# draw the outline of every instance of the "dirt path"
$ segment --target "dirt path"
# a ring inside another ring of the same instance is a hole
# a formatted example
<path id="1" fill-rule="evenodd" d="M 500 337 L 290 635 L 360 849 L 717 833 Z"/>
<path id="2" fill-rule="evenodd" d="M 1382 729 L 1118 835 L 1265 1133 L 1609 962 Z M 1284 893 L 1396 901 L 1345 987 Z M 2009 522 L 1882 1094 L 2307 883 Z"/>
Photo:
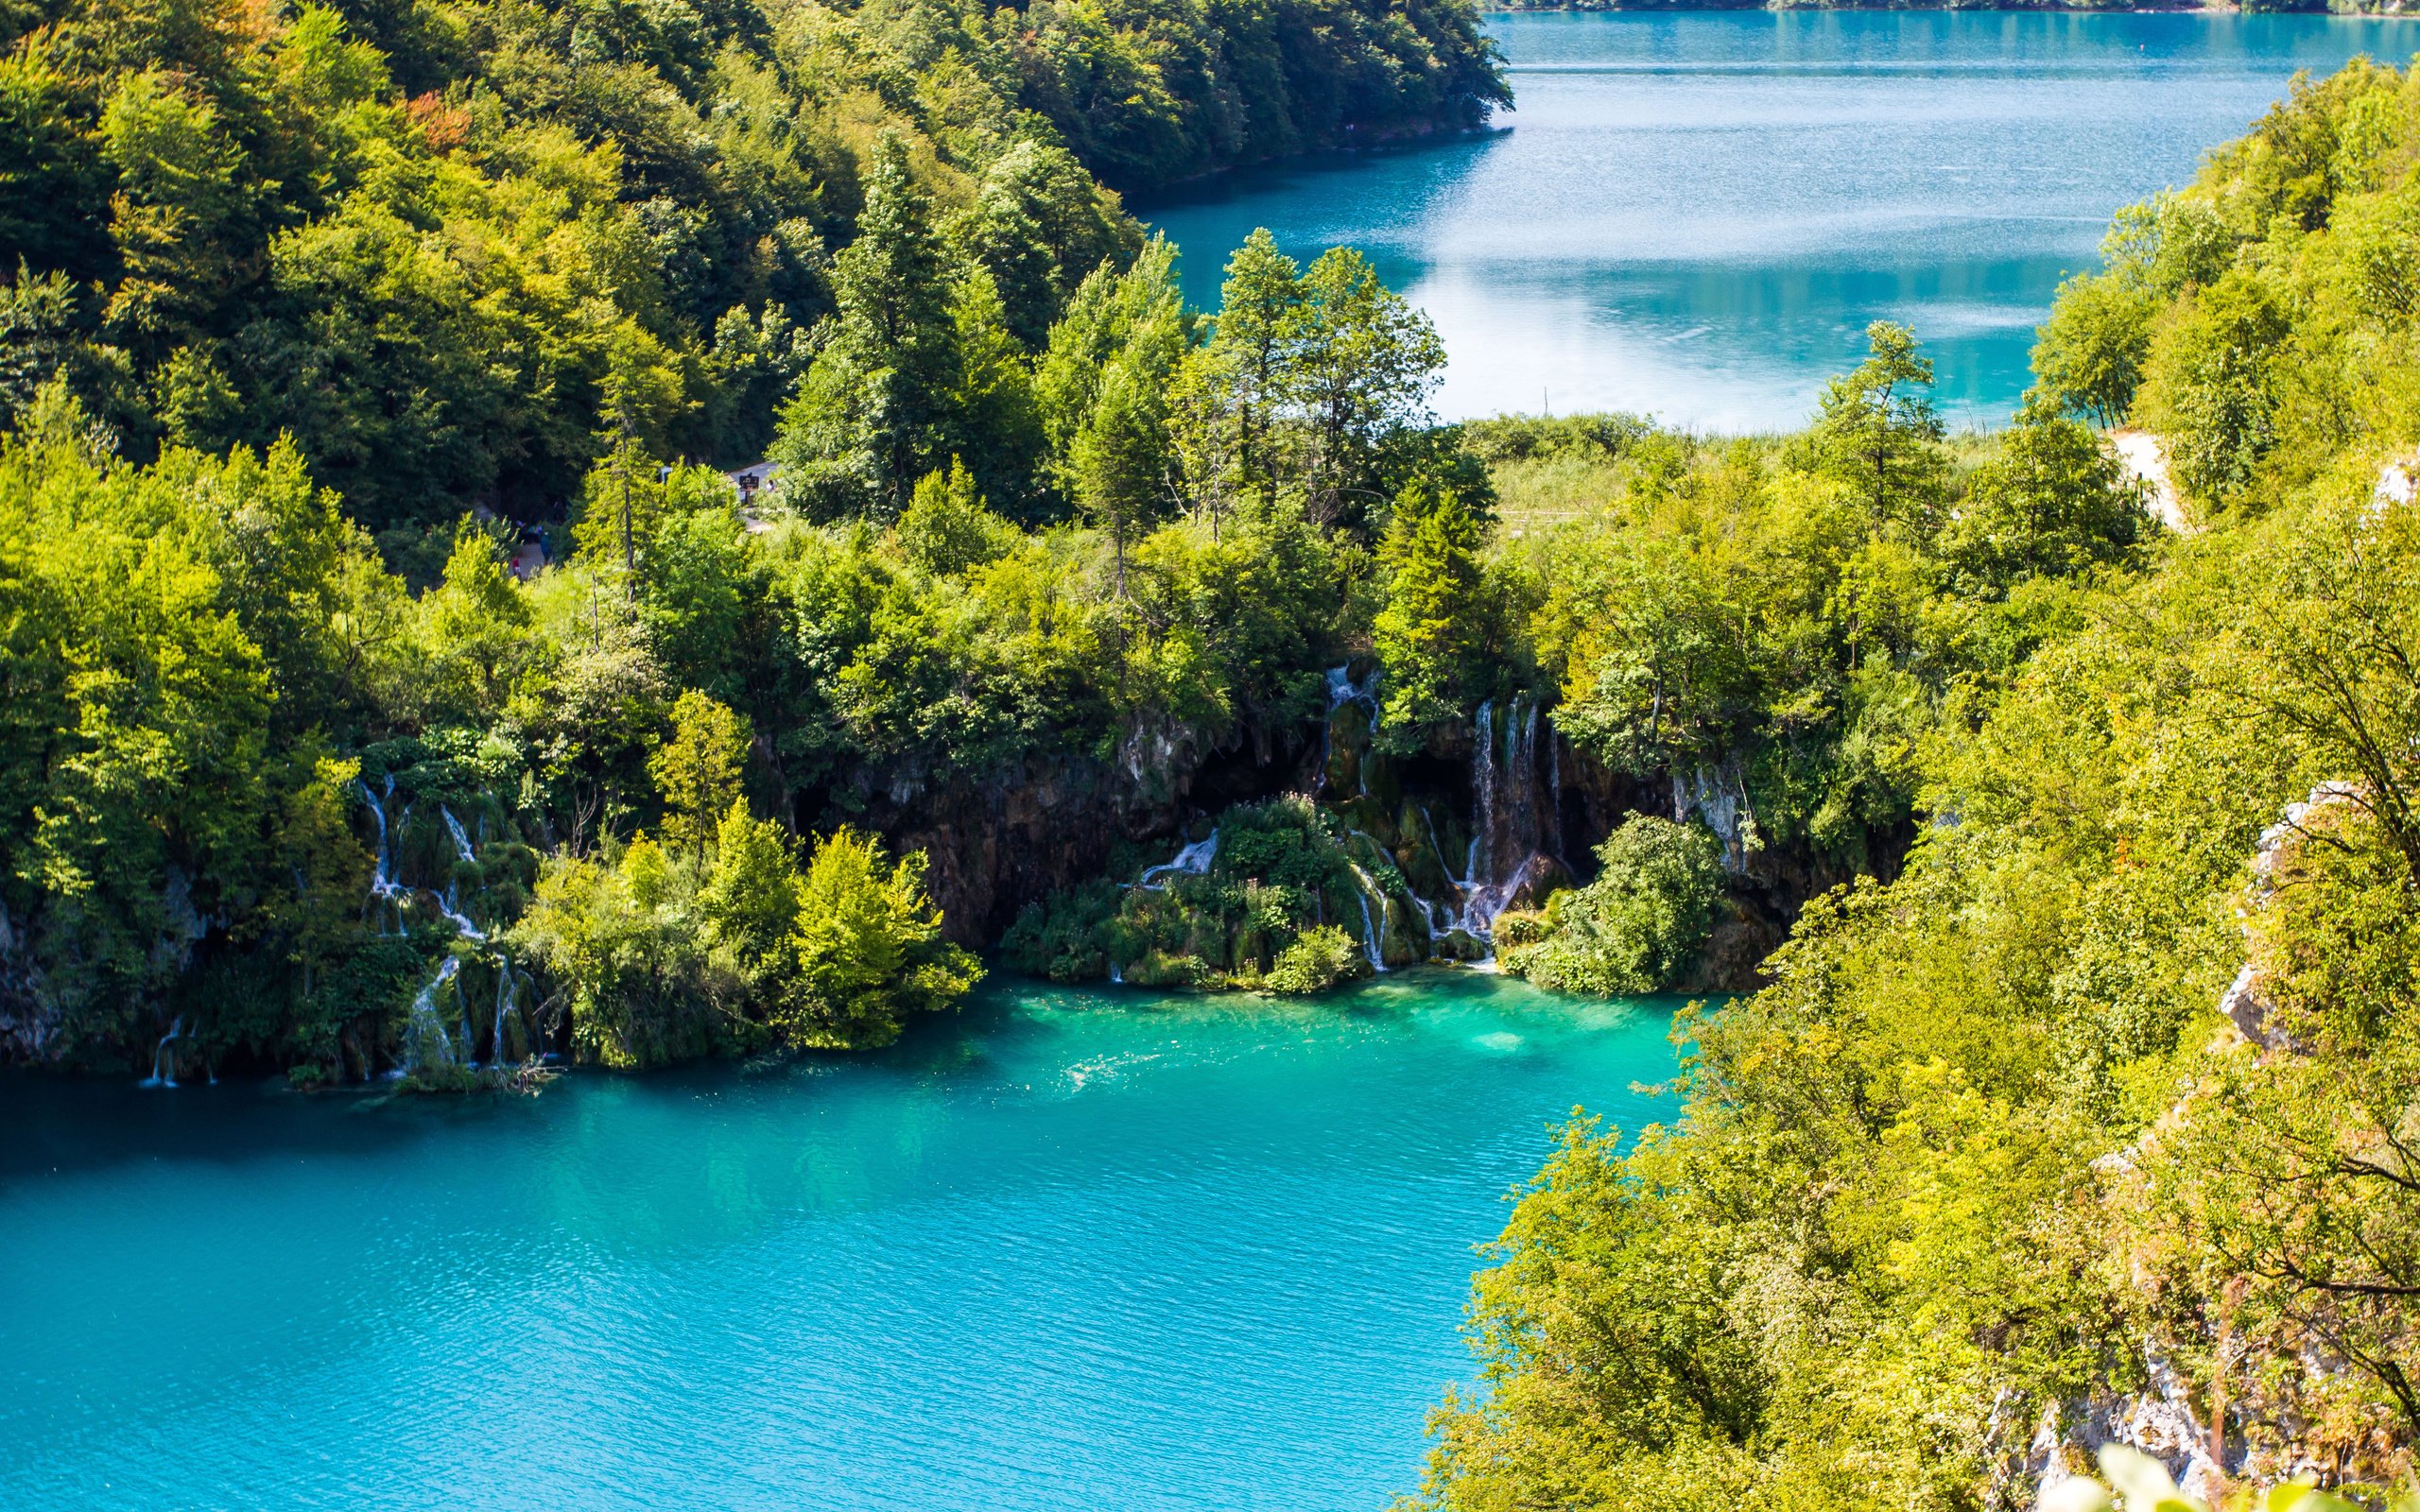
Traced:
<path id="1" fill-rule="evenodd" d="M 2128 476 L 2147 484 L 2147 503 L 2152 514 L 2178 534 L 2193 534 L 2197 528 L 2187 517 L 2169 475 L 2164 446 L 2157 436 L 2146 431 L 2122 428 L 2107 431 L 2105 438 Z"/>

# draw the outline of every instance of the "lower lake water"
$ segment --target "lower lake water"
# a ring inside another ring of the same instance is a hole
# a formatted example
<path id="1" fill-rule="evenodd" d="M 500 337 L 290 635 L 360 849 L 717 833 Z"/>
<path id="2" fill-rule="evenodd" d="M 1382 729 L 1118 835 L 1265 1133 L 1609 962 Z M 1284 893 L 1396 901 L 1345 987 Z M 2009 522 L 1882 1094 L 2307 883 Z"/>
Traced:
<path id="1" fill-rule="evenodd" d="M 1475 1370 L 1458 1332 L 1476 1254 L 1576 1103 L 1630 1129 L 1669 1105 L 1634 1088 L 1673 1074 L 1669 1003 L 1597 1004 L 1552 997 L 1495 975 L 1423 969 L 1308 1005 L 996 985 L 879 1055 L 637 1075 L 570 1074 L 535 1099 L 302 1096 L 253 1083 L 153 1090 L 19 1077 L 0 1080 L 0 1505 L 15 1511 L 228 1507 L 797 1509 L 1374 1512 L 1417 1483 L 1425 1409 Z"/>
<path id="2" fill-rule="evenodd" d="M 2204 151 L 2242 133 L 2305 68 L 2325 75 L 2358 54 L 2402 63 L 2420 46 L 2420 19 L 2281 15 L 1830 11 L 1494 14 L 1485 21 L 1510 60 L 1517 108 L 1483 137 L 1239 172 L 1135 209 L 1180 245 L 1189 298 L 1213 308 L 1225 257 L 1257 225 L 1298 258 L 1339 244 L 1357 246 L 1436 322 L 1450 357 L 1436 406 L 1444 418 L 1618 408 L 1722 432 L 1789 428 L 1805 422 L 1826 378 L 1859 360 L 1866 323 L 1887 318 L 1911 326 L 1938 365 L 1937 400 L 1955 423 L 2002 422 L 2028 384 L 2031 337 L 2064 274 L 2088 267 L 2114 210 L 2192 177 Z"/>

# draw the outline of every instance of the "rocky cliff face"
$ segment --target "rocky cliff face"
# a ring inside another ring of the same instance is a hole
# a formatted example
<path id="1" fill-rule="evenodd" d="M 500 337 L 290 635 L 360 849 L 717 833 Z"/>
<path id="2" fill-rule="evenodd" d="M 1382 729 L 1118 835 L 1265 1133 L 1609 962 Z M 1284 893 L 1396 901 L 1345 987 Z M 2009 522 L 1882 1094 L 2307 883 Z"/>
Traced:
<path id="1" fill-rule="evenodd" d="M 1319 754 L 1313 728 L 1238 730 L 1225 745 L 1212 745 L 1185 728 L 1162 725 L 1131 730 L 1112 760 L 1038 761 L 974 785 L 931 789 L 911 774 L 895 774 L 883 788 L 853 793 L 846 806 L 825 799 L 823 816 L 803 807 L 801 823 L 820 830 L 845 819 L 881 833 L 896 851 L 924 850 L 929 862 L 927 882 L 952 939 L 978 947 L 995 941 L 1025 905 L 1104 872 L 1119 841 L 1174 846 L 1203 820 L 1225 807 L 1310 786 Z"/>
<path id="2" fill-rule="evenodd" d="M 1240 731 L 1219 747 L 1174 727 L 1131 730 L 1114 761 L 1039 763 L 971 788 L 930 792 L 909 775 L 854 797 L 854 821 L 880 830 L 897 849 L 926 851 L 930 884 L 953 938 L 973 946 L 994 941 L 1025 905 L 1104 872 L 1119 841 L 1178 848 L 1232 804 L 1305 792 L 1340 819 L 1366 863 L 1391 861 L 1411 895 L 1385 904 L 1388 965 L 1399 965 L 1431 953 L 1474 960 L 1488 954 L 1493 919 L 1507 908 L 1537 908 L 1553 890 L 1585 882 L 1596 870 L 1595 847 L 1634 812 L 1702 818 L 1722 842 L 1733 883 L 1714 936 L 1684 991 L 1749 991 L 1806 899 L 1852 878 L 1851 868 L 1763 842 L 1737 765 L 1639 777 L 1610 770 L 1556 731 L 1549 706 L 1530 696 L 1482 705 L 1468 723 L 1436 728 L 1413 749 L 1378 738 L 1375 672 L 1359 662 L 1328 673 L 1328 711 L 1316 724 Z M 1905 835 L 1880 848 L 1887 877 L 1905 849 Z"/>

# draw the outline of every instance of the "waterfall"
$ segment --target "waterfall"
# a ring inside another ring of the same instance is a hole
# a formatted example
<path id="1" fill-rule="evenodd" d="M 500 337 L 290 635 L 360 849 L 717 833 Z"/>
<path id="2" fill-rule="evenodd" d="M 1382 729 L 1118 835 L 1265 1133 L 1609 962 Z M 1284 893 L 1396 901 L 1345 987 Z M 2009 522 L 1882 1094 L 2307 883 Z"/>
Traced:
<path id="1" fill-rule="evenodd" d="M 493 1019 L 491 1064 L 501 1066 L 506 1055 L 506 1018 L 510 1002 L 511 970 L 509 958 L 499 954 L 497 957 L 498 974 L 497 996 Z"/>
<path id="2" fill-rule="evenodd" d="M 1735 874 L 1744 874 L 1747 868 L 1749 829 L 1744 823 L 1745 791 L 1735 771 L 1726 768 L 1700 765 L 1689 777 L 1672 774 L 1674 822 L 1685 822 L 1692 813 L 1700 816 L 1722 844 L 1724 868 Z"/>
<path id="3" fill-rule="evenodd" d="M 1413 885 L 1410 874 L 1406 872 L 1404 881 L 1407 893 L 1421 909 L 1433 936 L 1454 926 L 1454 911 L 1443 903 L 1421 896 Z M 1430 811 L 1425 803 L 1418 806 L 1424 827 L 1441 873 L 1444 876 L 1449 886 L 1456 886 L 1453 870 L 1444 859 Z"/>
<path id="4" fill-rule="evenodd" d="M 440 965 L 434 977 L 420 992 L 412 1005 L 407 1031 L 404 1074 L 410 1074 L 423 1069 L 423 1051 L 432 1052 L 437 1062 L 450 1066 L 456 1063 L 454 1046 L 436 1005 L 439 993 L 454 980 L 459 969 L 459 960 L 449 954 Z"/>
<path id="5" fill-rule="evenodd" d="M 383 800 L 391 800 L 394 781 L 390 775 L 384 780 L 383 794 L 373 794 L 364 782 L 356 784 L 376 823 L 377 840 L 371 890 L 372 897 L 382 903 L 392 902 L 406 890 L 397 882 L 391 832 Z M 382 911 L 380 921 L 381 934 L 385 933 L 385 917 Z"/>
<path id="6" fill-rule="evenodd" d="M 404 1072 L 419 1071 L 425 1054 L 446 1064 L 475 1064 L 473 1027 L 466 1006 L 459 1019 L 458 1042 L 449 1035 L 436 1007 L 438 996 L 458 972 L 459 961 L 449 954 L 412 1004 Z M 383 903 L 397 902 L 415 891 L 399 882 L 394 852 L 395 834 L 409 817 L 409 805 L 390 823 L 385 807 L 392 799 L 394 782 L 390 774 L 375 793 L 364 782 L 356 784 L 376 823 L 377 840 L 371 897 Z M 449 881 L 441 894 L 433 894 L 440 915 L 449 921 L 460 938 L 484 945 L 489 937 L 459 905 L 458 882 Z M 512 977 L 510 960 L 499 952 L 494 955 L 499 973 L 493 1059 L 501 1062 L 505 1048 L 505 1019 L 510 1006 Z M 467 831 L 448 806 L 441 804 L 441 812 L 459 860 L 475 865 L 475 850 Z M 481 834 L 485 833 L 485 815 L 480 816 Z"/>
<path id="7" fill-rule="evenodd" d="M 1491 702 L 1483 702 L 1476 713 L 1474 782 L 1477 812 L 1465 876 L 1456 881 L 1460 907 L 1453 925 L 1479 939 L 1490 938 L 1494 920 L 1531 874 L 1544 840 L 1536 754 L 1540 705 L 1527 695 L 1516 696 L 1503 722 L 1502 750 L 1498 747 L 1495 713 Z M 1560 792 L 1559 753 L 1550 746 L 1556 765 L 1555 792 Z"/>
<path id="8" fill-rule="evenodd" d="M 1108 970 L 1108 980 L 1115 985 L 1119 985 L 1123 983 L 1122 970 L 1120 966 L 1115 959 L 1110 959 Z"/>
<path id="9" fill-rule="evenodd" d="M 1380 672 L 1374 667 L 1362 683 L 1353 682 L 1349 663 L 1327 669 L 1324 678 L 1329 713 L 1322 724 L 1322 741 L 1319 764 L 1313 782 L 1314 796 L 1324 791 L 1329 762 L 1332 754 L 1335 712 L 1348 703 L 1361 702 L 1369 711 L 1371 728 L 1374 729 L 1377 721 L 1378 706 L 1374 692 Z M 1367 793 L 1366 763 L 1357 763 L 1357 790 L 1364 797 Z"/>
<path id="10" fill-rule="evenodd" d="M 1154 887 L 1153 877 L 1170 873 L 1200 875 L 1206 873 L 1216 857 L 1219 842 L 1219 833 L 1215 828 L 1206 839 L 1183 846 L 1171 862 L 1155 865 L 1146 869 L 1138 880 L 1136 886 Z"/>
<path id="11" fill-rule="evenodd" d="M 147 1088 L 175 1088 L 178 1084 L 174 1077 L 174 1061 L 168 1057 L 168 1047 L 172 1041 L 184 1037 L 184 1020 L 181 1014 L 173 1021 L 169 1031 L 160 1039 L 155 1049 L 154 1070 L 150 1076 L 142 1080 L 139 1085 Z"/>
<path id="12" fill-rule="evenodd" d="M 1538 706 L 1525 696 L 1516 697 L 1506 728 L 1507 760 L 1497 780 L 1502 833 L 1491 835 L 1491 881 L 1509 880 L 1537 849 L 1540 833 L 1535 755 Z"/>
<path id="13" fill-rule="evenodd" d="M 1356 889 L 1364 926 L 1362 941 L 1365 955 L 1374 973 L 1382 974 L 1389 971 L 1384 961 L 1383 946 L 1384 895 L 1378 888 L 1376 884 L 1357 863 L 1349 863 L 1359 885 Z M 1369 898 L 1373 892 L 1380 892 L 1381 910 L 1374 925 Z"/>
<path id="14" fill-rule="evenodd" d="M 446 890 L 439 899 L 439 912 L 454 925 L 459 936 L 475 942 L 485 943 L 485 934 L 459 909 L 456 896 L 456 885 L 449 882 Z"/>
<path id="15" fill-rule="evenodd" d="M 1369 705 L 1374 713 L 1376 707 L 1374 691 L 1377 680 L 1377 670 L 1374 668 L 1369 678 L 1362 683 L 1357 684 L 1350 679 L 1349 663 L 1329 669 L 1324 673 L 1330 710 L 1348 702 L 1358 701 Z"/>
<path id="16" fill-rule="evenodd" d="M 1493 880 L 1497 777 L 1493 725 L 1492 701 L 1482 701 L 1476 713 L 1476 740 L 1477 755 L 1474 772 L 1477 804 L 1471 856 L 1464 885 L 1484 885 Z"/>
<path id="17" fill-rule="evenodd" d="M 1559 733 L 1550 724 L 1547 734 L 1549 756 L 1548 822 L 1545 838 L 1547 853 L 1560 858 L 1564 855 L 1563 830 L 1563 783 L 1560 756 L 1563 742 Z"/>

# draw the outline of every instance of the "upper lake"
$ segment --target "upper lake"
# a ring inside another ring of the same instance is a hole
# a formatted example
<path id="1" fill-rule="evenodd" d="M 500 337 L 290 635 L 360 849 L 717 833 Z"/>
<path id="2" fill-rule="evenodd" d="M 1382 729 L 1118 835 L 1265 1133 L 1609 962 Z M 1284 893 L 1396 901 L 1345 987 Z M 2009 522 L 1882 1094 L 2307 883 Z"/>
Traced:
<path id="1" fill-rule="evenodd" d="M 1858 360 L 1866 323 L 1887 318 L 1911 326 L 1938 366 L 1937 398 L 1953 423 L 2000 423 L 2028 384 L 2031 337 L 2063 275 L 2090 266 L 2112 211 L 2192 177 L 2204 151 L 2242 133 L 2305 68 L 2323 75 L 2360 53 L 2400 62 L 2420 47 L 2420 22 L 2292 16 L 1838 11 L 1491 15 L 1486 22 L 1511 63 L 1517 108 L 1485 136 L 1246 171 L 1134 208 L 1181 246 L 1188 297 L 1214 308 L 1225 256 L 1262 224 L 1296 257 L 1355 245 L 1437 323 L 1451 359 L 1436 405 L 1443 417 L 1619 409 L 1722 432 L 1803 424 L 1825 378 Z"/>

